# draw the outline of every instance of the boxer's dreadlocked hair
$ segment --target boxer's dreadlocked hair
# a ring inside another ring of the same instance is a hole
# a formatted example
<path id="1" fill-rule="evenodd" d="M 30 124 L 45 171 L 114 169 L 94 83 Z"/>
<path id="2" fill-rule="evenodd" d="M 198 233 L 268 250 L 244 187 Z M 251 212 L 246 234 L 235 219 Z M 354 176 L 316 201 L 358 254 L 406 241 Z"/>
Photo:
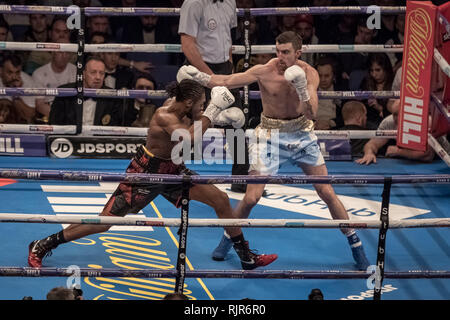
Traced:
<path id="1" fill-rule="evenodd" d="M 184 101 L 188 99 L 192 99 L 195 103 L 201 98 L 205 91 L 203 86 L 197 82 L 193 80 L 188 79 L 184 79 L 179 83 L 175 81 L 166 86 L 166 91 L 170 98 L 175 97 L 178 102 Z"/>

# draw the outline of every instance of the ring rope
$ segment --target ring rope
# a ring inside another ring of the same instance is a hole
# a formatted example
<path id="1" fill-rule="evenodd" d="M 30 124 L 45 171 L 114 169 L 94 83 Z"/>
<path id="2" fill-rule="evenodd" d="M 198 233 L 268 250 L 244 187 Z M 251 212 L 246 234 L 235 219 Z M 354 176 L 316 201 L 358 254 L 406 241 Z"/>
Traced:
<path id="1" fill-rule="evenodd" d="M 325 14 L 335 15 L 344 14 L 366 14 L 373 13 L 373 6 L 323 6 L 319 7 L 303 7 L 269 8 L 252 8 L 248 10 L 251 16 L 285 15 L 302 14 L 310 14 L 314 15 Z M 130 7 L 126 8 L 112 7 L 86 7 L 84 12 L 86 16 L 100 15 L 111 16 L 135 16 L 148 15 L 171 16 L 179 16 L 180 12 L 180 8 L 170 8 Z M 11 13 L 22 14 L 30 14 L 35 13 L 57 15 L 65 14 L 69 15 L 76 12 L 76 7 L 72 6 L 68 7 L 60 6 L 41 6 L 19 5 L 0 5 L 0 13 L 11 14 Z M 402 14 L 406 12 L 406 6 L 376 6 L 381 14 Z M 237 8 L 236 11 L 238 16 L 244 16 L 247 9 Z"/>
<path id="2" fill-rule="evenodd" d="M 358 139 L 385 138 L 393 139 L 397 138 L 397 130 L 318 130 L 313 132 L 320 139 L 330 139 L 337 140 Z M 65 134 L 76 134 L 76 125 L 40 125 L 18 124 L 0 124 L 0 133 L 26 133 Z M 136 136 L 146 137 L 148 128 L 126 127 L 121 127 L 89 126 L 84 126 L 81 133 L 85 135 L 113 135 Z M 224 129 L 216 128 L 208 128 L 204 135 L 204 137 L 214 134 L 220 134 L 224 135 Z M 246 129 L 246 135 L 250 136 L 254 129 Z"/>
<path id="3" fill-rule="evenodd" d="M 450 66 L 449 64 L 443 56 L 442 56 L 437 48 L 434 48 L 434 59 L 439 66 L 442 71 L 449 77 L 450 77 Z"/>
<path id="4" fill-rule="evenodd" d="M 153 269 L 140 269 L 128 270 L 113 268 L 94 269 L 84 268 L 75 269 L 71 268 L 42 268 L 16 267 L 9 267 L 5 266 L 0 268 L 0 276 L 7 277 L 68 277 L 74 275 L 85 277 L 122 277 L 145 278 L 164 278 L 177 276 L 177 270 Z M 252 279 L 256 278 L 277 279 L 366 279 L 372 274 L 364 271 L 343 271 L 327 270 L 317 271 L 295 270 L 186 270 L 185 275 L 186 278 L 241 278 Z M 386 271 L 383 277 L 393 279 L 450 278 L 450 270 L 409 270 L 407 271 Z"/>
<path id="5" fill-rule="evenodd" d="M 379 229 L 382 225 L 381 221 L 372 219 L 350 220 L 339 220 L 335 219 L 331 220 L 305 219 L 219 219 L 189 219 L 188 227 L 224 227 L 265 228 L 316 228 L 320 229 L 325 228 L 329 229 L 336 228 Z M 21 223 L 78 224 L 110 225 L 127 226 L 175 227 L 181 227 L 183 223 L 179 218 L 158 218 L 116 217 L 85 215 L 78 215 L 74 217 L 57 216 L 45 214 L 28 214 L 2 213 L 0 216 L 0 223 Z M 446 228 L 450 227 L 450 218 L 428 218 L 424 219 L 389 220 L 389 229 L 416 228 L 428 228 L 432 227 Z"/>
<path id="6" fill-rule="evenodd" d="M 57 170 L 8 169 L 0 169 L 0 178 L 24 179 L 29 180 L 47 180 L 113 182 L 142 183 L 179 184 L 186 182 L 186 178 L 193 184 L 304 184 L 384 184 L 386 176 L 376 175 L 284 175 L 268 176 L 236 175 L 232 176 L 214 175 L 197 175 L 185 176 L 181 175 L 159 174 L 123 173 L 117 173 L 81 171 Z M 391 176 L 392 184 L 421 184 L 425 183 L 440 184 L 450 184 L 450 174 L 438 174 L 436 175 L 395 175 Z"/>
<path id="7" fill-rule="evenodd" d="M 116 89 L 100 89 L 84 88 L 83 92 L 85 97 L 121 98 L 167 98 L 168 96 L 165 90 L 152 90 Z M 376 99 L 400 98 L 400 91 L 319 91 L 317 92 L 319 99 L 356 99 L 360 100 L 373 98 Z M 30 88 L 18 87 L 16 88 L 0 88 L 0 96 L 49 96 L 68 97 L 77 95 L 77 88 Z M 251 99 L 260 99 L 260 92 L 252 90 L 248 92 Z"/>
<path id="8" fill-rule="evenodd" d="M 403 52 L 403 44 L 394 44 L 390 45 L 386 44 L 379 45 L 375 44 L 363 45 L 365 44 L 318 44 L 316 45 L 302 45 L 302 52 L 307 53 L 344 53 L 367 52 L 383 52 L 394 53 Z M 130 44 L 109 43 L 105 44 L 85 44 L 84 48 L 84 52 L 135 52 L 158 53 L 182 53 L 181 45 L 177 44 Z M 37 51 L 74 52 L 78 52 L 78 45 L 70 43 L 29 42 L 10 42 L 0 42 L 0 50 Z M 277 48 L 273 45 L 251 45 L 252 54 L 271 53 L 275 53 Z M 241 45 L 233 45 L 232 50 L 233 54 L 245 55 L 245 46 Z"/>

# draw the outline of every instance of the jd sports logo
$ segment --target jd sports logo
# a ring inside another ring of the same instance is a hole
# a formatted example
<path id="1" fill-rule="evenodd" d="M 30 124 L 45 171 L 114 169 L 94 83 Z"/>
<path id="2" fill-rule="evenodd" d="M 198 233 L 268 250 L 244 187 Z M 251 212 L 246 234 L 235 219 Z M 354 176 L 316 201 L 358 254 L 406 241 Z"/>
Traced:
<path id="1" fill-rule="evenodd" d="M 73 154 L 73 146 L 71 142 L 67 139 L 63 138 L 56 138 L 51 144 L 51 148 L 50 146 L 51 151 L 56 157 L 61 158 L 66 158 Z"/>

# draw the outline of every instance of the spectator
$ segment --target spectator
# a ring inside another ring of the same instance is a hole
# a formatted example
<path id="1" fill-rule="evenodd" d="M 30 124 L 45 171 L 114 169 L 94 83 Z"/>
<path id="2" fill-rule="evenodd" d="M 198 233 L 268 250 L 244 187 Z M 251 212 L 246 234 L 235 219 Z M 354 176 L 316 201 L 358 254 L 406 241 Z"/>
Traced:
<path id="1" fill-rule="evenodd" d="M 397 16 L 396 15 L 395 24 L 395 31 L 396 31 L 391 38 L 387 40 L 385 44 L 387 45 L 402 44 L 404 43 L 404 38 L 405 18 L 405 14 L 401 14 Z M 390 59 L 393 66 L 394 72 L 395 72 L 401 67 L 402 61 L 402 53 L 387 53 Z"/>
<path id="2" fill-rule="evenodd" d="M 329 38 L 334 40 L 333 43 L 340 44 L 346 44 L 351 43 L 354 39 L 356 32 L 356 28 L 358 20 L 358 15 L 352 14 L 341 14 L 337 16 L 337 23 L 336 28 L 330 28 L 330 34 Z M 358 1 L 350 0 L 342 4 L 342 6 L 359 6 Z"/>
<path id="3" fill-rule="evenodd" d="M 317 289 L 312 289 L 312 290 L 308 297 L 308 300 L 324 300 L 323 294 L 320 289 L 315 288 Z"/>
<path id="4" fill-rule="evenodd" d="M 397 157 L 426 162 L 431 162 L 435 156 L 433 149 L 428 145 L 425 152 L 418 151 L 400 148 L 396 146 L 395 140 L 384 138 L 372 138 L 364 145 L 364 154 L 362 158 L 356 160 L 357 163 L 368 165 L 372 163 L 376 163 L 377 154 L 383 154 L 387 157 Z M 379 125 L 378 130 L 397 130 L 398 122 L 398 114 L 400 107 L 400 100 L 396 98 L 391 108 L 392 114 L 385 118 Z"/>
<path id="5" fill-rule="evenodd" d="M 12 54 L 4 56 L 3 64 L 1 71 L 0 87 L 15 88 L 19 87 L 30 88 L 35 88 L 36 86 L 34 82 L 30 76 L 22 71 L 23 64 L 19 55 Z M 4 98 L 12 101 L 13 106 L 18 116 L 18 122 L 32 123 L 35 115 L 35 109 L 36 105 L 34 96 L 7 96 Z"/>
<path id="6" fill-rule="evenodd" d="M 135 98 L 137 99 L 128 99 L 128 103 L 126 111 L 123 117 L 124 121 L 123 125 L 129 127 L 127 126 L 138 127 L 148 127 L 151 119 L 153 115 L 156 110 L 156 106 L 151 99 Z M 156 82 L 150 74 L 146 73 L 140 73 L 135 76 L 133 88 L 137 90 L 155 90 L 156 86 Z"/>
<path id="7" fill-rule="evenodd" d="M 302 14 L 296 17 L 295 24 L 295 29 L 297 33 L 301 36 L 303 45 L 308 45 L 310 44 L 315 45 L 319 43 L 319 39 L 317 37 L 314 32 L 314 19 L 312 15 Z M 318 58 L 318 53 L 302 53 L 301 59 L 311 65 L 315 65 Z"/>
<path id="8" fill-rule="evenodd" d="M 30 25 L 25 34 L 18 40 L 24 42 L 48 42 L 50 41 L 47 22 L 46 15 L 42 14 L 29 14 L 29 21 Z M 49 62 L 50 60 L 50 52 L 46 51 L 22 51 L 20 54 L 22 59 L 24 62 L 24 71 L 30 74 L 37 68 Z"/>
<path id="9" fill-rule="evenodd" d="M 67 24 L 67 17 L 65 16 L 55 16 L 50 26 L 50 37 L 51 42 L 60 43 L 68 43 L 72 41 L 70 41 L 71 35 L 71 31 L 68 29 Z"/>
<path id="10" fill-rule="evenodd" d="M 111 33 L 108 16 L 97 15 L 95 16 L 89 16 L 86 23 L 87 38 L 89 38 L 92 33 L 97 32 L 105 33 L 109 35 L 111 35 Z"/>
<path id="11" fill-rule="evenodd" d="M 70 31 L 67 27 L 66 22 L 67 17 L 61 16 L 55 16 L 49 28 L 47 27 L 45 15 L 35 14 L 30 14 L 30 30 L 26 33 L 21 41 L 28 42 L 41 42 L 64 43 L 70 42 Z M 50 62 L 52 58 L 51 51 L 34 51 L 28 52 L 24 51 L 21 55 L 24 62 L 24 71 L 31 75 L 36 69 Z M 76 58 L 75 54 L 70 54 L 70 61 L 75 62 Z M 39 34 L 37 32 L 43 28 L 44 23 L 45 21 L 45 31 Z"/>
<path id="12" fill-rule="evenodd" d="M 0 15 L 0 41 L 8 41 L 9 30 L 9 26 L 5 19 L 4 19 L 2 15 Z M 3 57 L 6 51 L 2 50 L 0 52 L 0 65 L 2 65 L 3 61 Z"/>
<path id="13" fill-rule="evenodd" d="M 61 287 L 55 287 L 48 292 L 47 296 L 47 300 L 83 300 L 82 291 L 83 290 L 77 289 L 72 289 Z"/>
<path id="14" fill-rule="evenodd" d="M 369 69 L 369 73 L 364 80 L 361 86 L 361 90 L 370 91 L 387 91 L 391 90 L 394 77 L 392 66 L 388 56 L 384 53 L 373 53 L 369 55 L 368 63 Z M 388 99 L 369 99 L 366 101 L 367 111 L 367 124 L 369 129 L 376 129 L 380 123 L 390 112 L 387 108 Z"/>
<path id="15" fill-rule="evenodd" d="M 236 28 L 237 26 L 236 1 L 232 0 L 227 0 L 214 2 L 211 0 L 185 0 L 181 8 L 180 13 L 179 33 L 181 37 L 182 50 L 188 62 L 203 72 L 210 74 L 231 74 L 233 70 L 231 29 Z M 249 164 L 238 164 L 234 161 L 232 172 L 233 175 L 244 175 L 248 174 Z M 232 92 L 235 98 L 234 106 L 242 108 L 239 89 L 234 89 Z M 245 192 L 247 185 L 233 184 L 231 190 L 239 192 Z M 234 153 L 233 160 L 237 160 L 237 147 Z M 207 90 L 207 100 L 210 95 L 210 90 Z M 248 153 L 244 158 L 248 159 Z"/>
<path id="16" fill-rule="evenodd" d="M 11 101 L 7 99 L 0 99 L 0 124 L 16 124 L 17 122 L 17 117 L 14 106 L 13 105 Z"/>
<path id="17" fill-rule="evenodd" d="M 76 102 L 77 97 L 57 97 L 51 106 L 50 113 L 49 123 L 57 125 L 92 125 L 117 126 L 122 123 L 122 104 L 118 99 L 96 98 L 90 98 L 84 101 L 82 108 L 80 109 Z M 103 85 L 105 74 L 105 65 L 103 61 L 96 57 L 89 57 L 85 65 L 85 69 L 83 73 L 84 81 L 83 85 L 85 88 L 102 89 L 111 89 Z M 77 86 L 74 82 L 60 87 L 71 88 Z"/>
<path id="18" fill-rule="evenodd" d="M 356 52 L 354 53 L 344 53 L 339 55 L 339 60 L 342 67 L 342 77 L 349 80 L 350 90 L 359 90 L 360 84 L 366 73 L 368 57 L 368 53 L 360 52 Z M 349 44 L 372 44 L 373 38 L 376 31 L 367 27 L 365 19 L 362 18 L 358 20 L 356 35 Z M 340 44 L 346 44 L 345 42 Z"/>
<path id="19" fill-rule="evenodd" d="M 315 129 L 320 130 L 328 130 L 334 128 L 343 124 L 341 113 L 341 107 L 342 103 L 341 100 L 335 99 L 319 99 L 319 105 L 316 117 Z M 335 60 L 330 56 L 321 57 L 315 67 L 318 72 L 320 80 L 319 84 L 318 91 L 344 91 L 348 90 L 343 81 L 344 80 L 338 81 L 338 77 L 335 71 Z"/>
<path id="20" fill-rule="evenodd" d="M 396 30 L 395 26 L 396 22 L 396 14 L 381 14 L 381 23 L 380 28 L 377 32 L 376 36 L 374 39 L 374 43 L 379 44 L 386 44 L 389 39 L 393 39 L 396 35 Z M 376 0 L 374 5 L 381 6 L 396 6 L 396 0 Z"/>
<path id="21" fill-rule="evenodd" d="M 50 62 L 37 69 L 33 72 L 32 78 L 38 88 L 55 88 L 75 81 L 76 77 L 76 69 L 75 65 L 69 62 L 71 54 L 68 52 L 63 52 L 55 51 L 50 53 L 52 58 Z M 36 108 L 43 118 L 37 118 L 36 122 L 47 123 L 50 112 L 50 107 L 55 97 L 36 97 Z"/>
<path id="22" fill-rule="evenodd" d="M 352 100 L 345 103 L 342 109 L 342 115 L 344 123 L 344 126 L 340 127 L 339 130 L 366 130 L 367 115 L 367 111 L 365 105 L 359 101 Z M 362 157 L 364 153 L 364 147 L 368 140 L 369 139 L 351 139 L 350 142 L 351 148 L 351 152 L 352 156 Z"/>
<path id="23" fill-rule="evenodd" d="M 336 27 L 339 16 L 337 15 L 321 14 L 319 15 L 315 15 L 314 17 L 315 35 L 320 39 L 320 43 L 324 44 L 328 44 L 335 43 L 336 39 L 332 38 L 333 33 L 329 30 Z M 332 0 L 313 0 L 313 6 L 317 7 L 318 6 L 332 6 L 333 2 Z"/>
<path id="24" fill-rule="evenodd" d="M 134 75 L 132 71 L 128 68 L 118 65 L 120 57 L 120 52 L 101 52 L 99 55 L 104 62 L 106 67 L 105 73 L 106 71 L 104 82 L 105 86 L 115 89 L 132 89 Z"/>
<path id="25" fill-rule="evenodd" d="M 400 68 L 398 68 L 395 74 L 395 76 L 392 85 L 392 91 L 400 91 L 401 83 L 402 72 L 402 68 L 400 65 Z"/>

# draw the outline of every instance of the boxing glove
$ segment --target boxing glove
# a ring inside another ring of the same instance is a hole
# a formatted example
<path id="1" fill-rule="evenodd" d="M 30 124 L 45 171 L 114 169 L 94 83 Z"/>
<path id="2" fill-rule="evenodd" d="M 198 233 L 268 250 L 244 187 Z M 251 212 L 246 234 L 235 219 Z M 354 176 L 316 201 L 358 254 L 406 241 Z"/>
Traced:
<path id="1" fill-rule="evenodd" d="M 241 109 L 240 109 L 236 107 L 231 107 L 221 111 L 215 119 L 214 122 L 215 125 L 224 126 L 231 125 L 235 128 L 237 129 L 243 127 L 243 126 L 245 122 L 245 116 Z"/>
<path id="2" fill-rule="evenodd" d="M 178 83 L 185 79 L 188 79 L 193 80 L 199 83 L 204 86 L 207 86 L 211 78 L 211 76 L 205 73 L 200 71 L 195 67 L 191 65 L 188 66 L 184 65 L 178 70 L 176 78 Z"/>
<path id="3" fill-rule="evenodd" d="M 309 93 L 307 89 L 307 82 L 306 75 L 304 71 L 301 67 L 297 65 L 290 66 L 292 67 L 287 68 L 284 74 L 285 79 L 293 84 L 299 97 L 301 101 L 308 101 L 310 98 Z"/>
<path id="4" fill-rule="evenodd" d="M 222 110 L 227 108 L 234 103 L 235 100 L 233 95 L 231 93 L 226 87 L 222 87 L 218 86 L 219 87 L 213 87 L 211 91 L 211 99 L 208 106 L 203 113 L 203 117 L 204 116 L 210 119 L 211 123 L 213 123 Z"/>

